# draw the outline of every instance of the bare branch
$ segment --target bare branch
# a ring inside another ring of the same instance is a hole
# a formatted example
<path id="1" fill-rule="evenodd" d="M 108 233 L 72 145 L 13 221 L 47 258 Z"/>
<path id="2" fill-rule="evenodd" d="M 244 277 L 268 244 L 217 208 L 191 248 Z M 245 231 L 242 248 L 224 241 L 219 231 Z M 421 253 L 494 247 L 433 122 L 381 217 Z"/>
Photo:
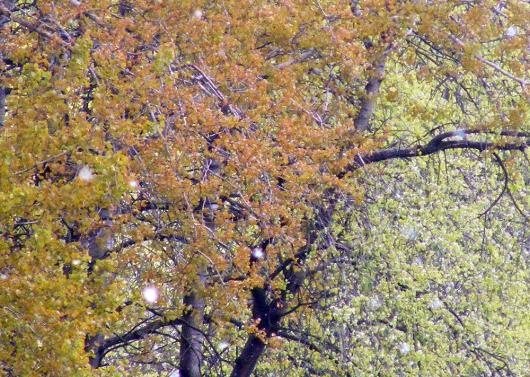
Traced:
<path id="1" fill-rule="evenodd" d="M 483 64 L 487 65 L 505 76 L 519 83 L 524 89 L 529 83 L 524 79 L 516 76 L 507 71 L 501 67 L 497 64 L 490 61 L 475 53 L 474 57 Z M 464 49 L 465 44 L 458 38 L 453 35 L 451 35 L 448 37 L 460 47 Z"/>
<path id="2" fill-rule="evenodd" d="M 499 201 L 506 192 L 507 192 L 508 188 L 508 184 L 509 180 L 508 173 L 502 162 L 502 161 L 499 156 L 495 153 L 494 152 L 494 156 L 497 161 L 501 167 L 503 171 L 504 175 L 504 181 L 503 188 L 501 192 L 485 211 L 480 214 L 479 217 L 481 217 L 487 214 Z"/>
<path id="3" fill-rule="evenodd" d="M 443 133 L 433 138 L 430 142 L 425 145 L 420 145 L 409 148 L 390 148 L 376 151 L 365 154 L 357 154 L 354 159 L 354 162 L 348 165 L 344 170 L 337 174 L 338 178 L 343 178 L 349 173 L 369 164 L 382 161 L 394 159 L 403 159 L 430 155 L 442 151 L 453 149 L 472 149 L 480 151 L 493 150 L 513 150 L 524 151 L 530 144 L 530 134 L 521 132 L 505 131 L 500 132 L 464 129 Z M 467 140 L 446 140 L 451 137 L 460 137 L 474 134 L 497 134 L 520 139 L 519 142 L 502 143 L 486 142 Z"/>

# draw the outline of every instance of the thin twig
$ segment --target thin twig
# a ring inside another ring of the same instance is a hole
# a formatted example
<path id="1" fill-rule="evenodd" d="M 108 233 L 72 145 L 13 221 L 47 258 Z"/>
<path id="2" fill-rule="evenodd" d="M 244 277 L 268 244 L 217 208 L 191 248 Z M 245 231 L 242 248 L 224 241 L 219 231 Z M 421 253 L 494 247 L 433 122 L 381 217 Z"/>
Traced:
<path id="1" fill-rule="evenodd" d="M 67 47 L 72 47 L 72 45 L 59 37 L 58 36 L 47 31 L 40 25 L 35 25 L 28 21 L 22 18 L 15 16 L 12 11 L 11 11 L 6 7 L 2 4 L 0 4 L 0 15 L 4 15 L 12 21 L 21 25 L 25 27 L 31 31 L 33 31 L 43 36 L 48 39 L 54 40 L 61 44 L 62 46 Z"/>
<path id="2" fill-rule="evenodd" d="M 486 215 L 500 200 L 504 194 L 508 191 L 508 185 L 509 179 L 508 174 L 501 159 L 500 158 L 496 153 L 492 153 L 497 161 L 501 167 L 503 171 L 504 175 L 504 181 L 503 188 L 501 192 L 493 202 L 489 205 L 487 209 L 478 216 L 479 218 Z"/>
<path id="3" fill-rule="evenodd" d="M 32 166 L 28 168 L 15 172 L 14 175 L 19 175 L 29 171 L 40 165 L 50 162 L 68 153 L 67 151 L 64 151 L 47 159 L 40 161 L 36 163 Z"/>

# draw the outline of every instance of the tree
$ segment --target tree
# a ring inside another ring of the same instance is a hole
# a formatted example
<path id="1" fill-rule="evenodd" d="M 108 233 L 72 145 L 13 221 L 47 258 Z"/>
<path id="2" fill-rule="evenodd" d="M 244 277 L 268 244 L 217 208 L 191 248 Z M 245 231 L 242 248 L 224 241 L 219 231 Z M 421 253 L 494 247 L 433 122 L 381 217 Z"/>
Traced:
<path id="1" fill-rule="evenodd" d="M 526 364 L 528 295 L 523 287 L 528 278 L 528 174 L 525 151 L 530 144 L 528 125 L 527 38 L 528 4 L 522 1 L 213 1 L 68 1 L 1 1 L 0 6 L 1 76 L 0 89 L 0 278 L 0 366 L 4 376 L 59 375 L 159 375 L 178 369 L 181 376 L 266 374 L 299 375 L 405 374 L 522 375 Z M 480 178 L 492 186 L 499 182 L 498 195 L 479 187 Z M 440 156 L 444 156 L 445 177 L 435 180 L 441 169 Z"/>

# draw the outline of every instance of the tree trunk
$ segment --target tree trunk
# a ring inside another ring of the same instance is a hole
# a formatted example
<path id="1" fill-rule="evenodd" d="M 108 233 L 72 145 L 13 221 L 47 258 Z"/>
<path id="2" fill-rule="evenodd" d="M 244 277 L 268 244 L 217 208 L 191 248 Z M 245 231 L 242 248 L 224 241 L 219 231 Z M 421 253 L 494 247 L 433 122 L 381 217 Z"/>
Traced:
<path id="1" fill-rule="evenodd" d="M 245 377 L 251 375 L 260 357 L 264 351 L 266 346 L 261 339 L 254 335 L 251 335 L 248 339 L 243 350 L 236 360 L 234 368 L 231 374 L 231 377 Z"/>
<path id="2" fill-rule="evenodd" d="M 101 334 L 97 334 L 93 336 L 87 335 L 85 339 L 85 351 L 88 352 L 93 351 L 94 355 L 89 357 L 89 364 L 92 368 L 96 369 L 100 367 L 104 356 L 104 350 L 99 348 L 99 345 L 103 342 L 104 338 Z"/>
<path id="3" fill-rule="evenodd" d="M 1 87 L 0 88 L 0 129 L 4 124 L 5 119 L 5 115 L 6 109 L 5 110 L 6 103 L 5 105 L 6 92 L 5 88 Z"/>
<path id="4" fill-rule="evenodd" d="M 309 228 L 307 244 L 290 263 L 286 264 L 283 270 L 284 276 L 287 282 L 287 287 L 278 298 L 272 300 L 267 298 L 268 285 L 260 288 L 256 287 L 252 289 L 252 312 L 254 321 L 258 321 L 258 329 L 263 332 L 267 338 L 278 332 L 282 318 L 285 314 L 278 308 L 287 307 L 286 295 L 294 295 L 300 290 L 306 277 L 305 271 L 297 271 L 294 265 L 303 263 L 307 257 L 312 245 L 316 242 L 319 232 L 329 226 L 335 209 L 336 202 L 331 195 L 328 207 L 318 208 L 318 222 Z M 241 353 L 237 358 L 232 372 L 230 377 L 246 377 L 251 375 L 255 368 L 259 359 L 265 350 L 267 345 L 257 336 L 251 333 L 248 338 L 244 348 Z"/>
<path id="5" fill-rule="evenodd" d="M 258 329 L 262 332 L 264 336 L 269 337 L 278 330 L 281 318 L 281 312 L 277 309 L 278 300 L 269 301 L 267 298 L 267 286 L 259 288 L 257 287 L 252 290 L 252 296 L 253 300 L 252 305 L 253 317 L 254 321 L 258 323 Z M 241 353 L 237 358 L 232 372 L 230 377 L 243 377 L 250 376 L 254 370 L 260 357 L 263 353 L 266 347 L 264 341 L 254 334 L 250 334 L 244 348 Z"/>
<path id="6" fill-rule="evenodd" d="M 180 358 L 180 364 L 179 369 L 181 377 L 201 377 L 202 349 L 203 334 L 200 330 L 203 321 L 204 311 L 204 300 L 198 298 L 195 293 L 192 293 L 184 297 L 184 303 L 190 307 L 183 317 L 182 322 Z"/>

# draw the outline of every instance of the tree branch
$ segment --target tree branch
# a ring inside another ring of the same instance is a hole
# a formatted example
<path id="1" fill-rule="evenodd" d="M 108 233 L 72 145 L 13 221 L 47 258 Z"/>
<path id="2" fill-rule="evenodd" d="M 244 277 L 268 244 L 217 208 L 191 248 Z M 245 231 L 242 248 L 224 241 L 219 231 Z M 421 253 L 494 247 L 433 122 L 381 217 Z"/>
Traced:
<path id="1" fill-rule="evenodd" d="M 117 335 L 102 341 L 99 343 L 94 351 L 95 355 L 91 358 L 90 363 L 92 367 L 96 368 L 100 366 L 104 356 L 109 352 L 110 348 L 122 344 L 126 344 L 138 340 L 140 340 L 153 333 L 159 329 L 168 326 L 181 324 L 182 322 L 180 318 L 169 320 L 161 318 L 133 331 L 131 331 L 123 335 Z"/>
<path id="2" fill-rule="evenodd" d="M 388 55 L 394 46 L 390 45 L 375 62 L 373 71 L 371 73 L 365 88 L 365 92 L 361 102 L 361 107 L 354 121 L 355 130 L 360 131 L 367 131 L 370 127 L 370 120 L 374 111 L 381 84 L 383 80 L 386 60 Z"/>
<path id="3" fill-rule="evenodd" d="M 509 175 L 506 167 L 504 163 L 497 153 L 492 153 L 496 161 L 502 169 L 504 177 L 504 183 L 503 190 L 490 206 L 489 206 L 487 210 L 482 213 L 479 217 L 480 217 L 488 213 L 498 202 L 505 193 L 508 193 L 508 195 L 515 207 L 518 212 L 527 220 L 529 220 L 528 216 L 524 212 L 519 206 L 512 194 L 508 184 L 509 184 Z"/>
<path id="4" fill-rule="evenodd" d="M 483 64 L 487 65 L 503 75 L 517 82 L 521 85 L 524 90 L 528 83 L 525 79 L 516 76 L 507 71 L 501 67 L 497 64 L 492 62 L 477 54 L 475 54 L 474 57 Z M 460 39 L 453 35 L 449 35 L 449 38 L 456 44 L 463 49 L 465 48 L 465 44 Z"/>
<path id="5" fill-rule="evenodd" d="M 521 132 L 507 131 L 501 131 L 499 134 L 492 131 L 461 129 L 440 134 L 432 139 L 426 144 L 408 148 L 391 148 L 379 150 L 364 154 L 357 154 L 352 163 L 347 166 L 344 170 L 337 174 L 340 179 L 350 173 L 369 164 L 382 161 L 394 159 L 402 159 L 430 155 L 442 151 L 454 149 L 474 149 L 479 151 L 494 150 L 515 150 L 524 151 L 530 144 L 530 134 Z M 522 139 L 518 142 L 502 143 L 486 142 L 467 140 L 446 140 L 451 137 L 461 137 L 475 134 L 498 134 L 504 136 Z"/>
<path id="6" fill-rule="evenodd" d="M 12 11 L 11 11 L 6 7 L 0 3 L 0 15 L 3 15 L 12 21 L 21 25 L 33 32 L 35 32 L 48 39 L 56 41 L 65 47 L 71 47 L 71 44 L 63 40 L 59 37 L 51 33 L 46 30 L 40 25 L 35 25 L 28 21 L 22 18 L 15 16 Z"/>

